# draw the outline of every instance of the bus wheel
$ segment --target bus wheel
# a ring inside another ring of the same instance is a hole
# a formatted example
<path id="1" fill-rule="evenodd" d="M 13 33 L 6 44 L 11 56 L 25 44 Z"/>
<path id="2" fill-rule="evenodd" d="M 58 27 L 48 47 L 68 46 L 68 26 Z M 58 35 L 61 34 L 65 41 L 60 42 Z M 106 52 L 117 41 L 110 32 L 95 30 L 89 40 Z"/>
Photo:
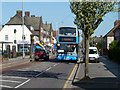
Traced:
<path id="1" fill-rule="evenodd" d="M 77 63 L 77 60 L 75 60 L 74 63 Z"/>

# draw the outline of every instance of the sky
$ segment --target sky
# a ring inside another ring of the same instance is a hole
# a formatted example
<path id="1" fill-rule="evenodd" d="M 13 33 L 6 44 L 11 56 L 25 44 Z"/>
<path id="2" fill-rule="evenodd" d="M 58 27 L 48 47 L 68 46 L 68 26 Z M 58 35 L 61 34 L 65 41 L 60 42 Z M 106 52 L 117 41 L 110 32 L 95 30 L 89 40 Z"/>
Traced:
<path id="1" fill-rule="evenodd" d="M 52 23 L 53 27 L 53 30 L 56 30 L 58 27 L 63 26 L 76 26 L 73 22 L 75 18 L 75 15 L 71 12 L 70 7 L 70 3 L 68 2 L 46 2 L 48 1 L 44 2 L 37 2 L 32 0 L 32 2 L 29 2 L 29 0 L 28 1 L 23 3 L 24 8 L 24 12 L 26 11 L 30 11 L 30 15 L 34 15 L 40 17 L 38 16 L 42 16 L 43 22 L 44 23 L 46 23 L 47 20 L 47 23 Z M 116 11 L 115 13 L 111 12 L 107 14 L 103 17 L 103 21 L 95 31 L 95 33 L 91 36 L 97 36 L 99 37 L 100 35 L 104 36 L 108 32 L 114 27 L 114 23 L 118 18 L 118 14 Z M 2 8 L 1 14 L 2 16 L 2 23 L 3 25 L 7 23 L 10 19 L 10 17 L 13 17 L 16 13 L 17 10 L 22 10 L 22 2 L 7 2 L 3 1 L 0 5 Z"/>

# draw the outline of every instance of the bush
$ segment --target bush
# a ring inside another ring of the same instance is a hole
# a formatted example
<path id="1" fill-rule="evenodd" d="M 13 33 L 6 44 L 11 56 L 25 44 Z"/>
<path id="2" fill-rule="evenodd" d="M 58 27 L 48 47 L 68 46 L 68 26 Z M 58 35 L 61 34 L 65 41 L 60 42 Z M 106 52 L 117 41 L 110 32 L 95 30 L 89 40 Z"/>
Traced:
<path id="1" fill-rule="evenodd" d="M 120 53 L 120 42 L 119 42 L 115 40 L 110 44 L 110 47 L 108 51 L 108 57 L 112 60 L 120 62 L 120 55 L 119 57 Z"/>

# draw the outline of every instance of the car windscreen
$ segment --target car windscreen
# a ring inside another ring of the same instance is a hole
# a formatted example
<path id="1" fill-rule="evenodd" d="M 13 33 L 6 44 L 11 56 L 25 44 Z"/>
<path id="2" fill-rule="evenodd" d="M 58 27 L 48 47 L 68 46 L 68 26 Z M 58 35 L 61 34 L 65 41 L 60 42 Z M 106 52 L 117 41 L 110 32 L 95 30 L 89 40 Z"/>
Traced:
<path id="1" fill-rule="evenodd" d="M 97 50 L 95 49 L 89 49 L 89 54 L 97 54 Z"/>

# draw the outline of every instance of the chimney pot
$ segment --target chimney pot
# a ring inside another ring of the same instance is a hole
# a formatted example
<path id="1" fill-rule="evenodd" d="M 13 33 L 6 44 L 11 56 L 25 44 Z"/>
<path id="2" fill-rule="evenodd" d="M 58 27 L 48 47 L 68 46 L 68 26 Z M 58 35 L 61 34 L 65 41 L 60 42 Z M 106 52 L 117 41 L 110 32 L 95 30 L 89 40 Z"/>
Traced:
<path id="1" fill-rule="evenodd" d="M 115 26 L 119 23 L 120 23 L 120 20 L 116 20 L 114 23 L 114 27 Z"/>
<path id="2" fill-rule="evenodd" d="M 17 13 L 16 14 L 20 15 L 22 18 L 22 12 L 23 11 L 19 10 L 15 12 Z"/>
<path id="3" fill-rule="evenodd" d="M 35 15 L 31 15 L 31 17 L 35 17 Z"/>
<path id="4" fill-rule="evenodd" d="M 26 11 L 25 14 L 26 17 L 29 17 L 30 16 L 30 12 L 28 11 Z"/>

